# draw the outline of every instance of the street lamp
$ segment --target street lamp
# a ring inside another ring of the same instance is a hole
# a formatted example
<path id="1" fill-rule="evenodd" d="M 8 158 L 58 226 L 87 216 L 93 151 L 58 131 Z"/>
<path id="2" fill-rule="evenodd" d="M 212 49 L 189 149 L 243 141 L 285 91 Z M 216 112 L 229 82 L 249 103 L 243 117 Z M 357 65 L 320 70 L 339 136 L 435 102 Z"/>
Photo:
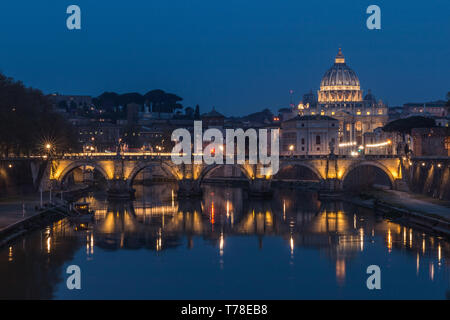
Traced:
<path id="1" fill-rule="evenodd" d="M 290 155 L 293 156 L 294 146 L 292 143 L 290 146 L 289 144 L 289 147 Z"/>
<path id="2" fill-rule="evenodd" d="M 46 153 L 46 156 L 50 156 L 51 154 L 52 148 L 52 144 L 50 143 L 46 143 L 44 147 L 46 151 L 47 155 Z"/>

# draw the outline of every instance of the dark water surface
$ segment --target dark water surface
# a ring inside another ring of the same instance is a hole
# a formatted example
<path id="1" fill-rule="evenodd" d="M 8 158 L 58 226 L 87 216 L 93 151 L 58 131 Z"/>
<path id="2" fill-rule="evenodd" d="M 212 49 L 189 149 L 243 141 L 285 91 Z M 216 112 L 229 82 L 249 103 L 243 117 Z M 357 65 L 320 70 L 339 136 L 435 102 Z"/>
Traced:
<path id="1" fill-rule="evenodd" d="M 42 230 L 33 233 L 0 250 L 0 298 L 108 299 L 113 298 L 160 299 L 291 299 L 316 298 L 339 299 L 351 298 L 360 299 L 384 298 L 388 299 L 447 298 L 450 294 L 449 241 L 376 217 L 372 211 L 337 202 L 324 203 L 318 200 L 316 195 L 298 191 L 278 190 L 272 201 L 247 200 L 243 189 L 206 186 L 203 200 L 177 201 L 173 196 L 173 185 L 158 185 L 149 187 L 137 186 L 137 200 L 131 203 L 109 203 L 100 195 L 87 197 L 96 211 L 94 221 L 87 224 L 76 224 L 67 220 L 62 220 Z M 66 286 L 66 267 L 75 264 L 81 268 L 82 290 L 68 290 Z M 369 265 L 378 265 L 381 269 L 381 290 L 368 290 L 366 284 L 368 276 L 366 270 Z"/>

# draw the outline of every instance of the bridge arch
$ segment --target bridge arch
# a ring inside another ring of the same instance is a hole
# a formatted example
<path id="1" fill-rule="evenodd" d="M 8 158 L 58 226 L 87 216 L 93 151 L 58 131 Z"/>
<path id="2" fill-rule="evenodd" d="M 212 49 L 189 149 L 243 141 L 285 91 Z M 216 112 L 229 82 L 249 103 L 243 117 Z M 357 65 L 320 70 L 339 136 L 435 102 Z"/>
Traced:
<path id="1" fill-rule="evenodd" d="M 58 183 L 58 185 L 62 187 L 64 181 L 69 173 L 78 168 L 89 167 L 95 168 L 93 169 L 97 171 L 105 178 L 105 180 L 108 188 L 110 179 L 109 175 L 107 171 L 102 165 L 97 162 L 88 160 L 79 160 L 70 163 L 57 175 L 56 180 Z"/>
<path id="2" fill-rule="evenodd" d="M 310 170 L 317 178 L 319 181 L 323 181 L 325 179 L 317 168 L 310 164 L 305 162 L 282 162 L 278 171 L 273 177 L 272 175 L 272 180 L 279 173 L 286 169 L 290 168 L 299 167 L 303 167 Z"/>
<path id="3" fill-rule="evenodd" d="M 225 166 L 231 166 L 239 168 L 240 170 L 247 179 L 249 181 L 253 180 L 252 173 L 244 166 L 246 165 L 234 164 L 211 164 L 213 165 L 208 165 L 203 168 L 202 169 L 197 180 L 198 181 L 198 185 L 200 185 L 206 176 L 206 175 L 215 171 L 216 170 Z"/>
<path id="4" fill-rule="evenodd" d="M 395 185 L 395 179 L 391 172 L 386 166 L 379 162 L 375 161 L 360 161 L 362 162 L 357 162 L 349 166 L 345 171 L 341 179 L 342 184 L 342 188 L 346 188 L 346 181 L 349 176 L 349 174 L 353 172 L 355 170 L 362 167 L 374 167 L 380 169 L 380 171 L 384 173 L 385 177 L 387 177 L 389 181 L 391 190 L 392 189 L 394 189 Z"/>
<path id="5" fill-rule="evenodd" d="M 56 179 L 60 183 L 62 183 L 69 173 L 73 171 L 73 170 L 77 168 L 81 168 L 86 166 L 93 167 L 93 168 L 101 173 L 107 182 L 111 179 L 110 178 L 107 172 L 104 167 L 101 166 L 98 162 L 86 160 L 82 160 L 78 161 L 75 161 L 67 165 L 61 172 Z"/>
<path id="6" fill-rule="evenodd" d="M 131 187 L 135 178 L 139 172 L 146 168 L 158 167 L 162 169 L 168 176 L 171 176 L 177 180 L 180 180 L 180 176 L 176 168 L 169 164 L 165 162 L 139 162 L 133 169 L 129 175 L 128 174 L 127 183 L 128 187 Z"/>

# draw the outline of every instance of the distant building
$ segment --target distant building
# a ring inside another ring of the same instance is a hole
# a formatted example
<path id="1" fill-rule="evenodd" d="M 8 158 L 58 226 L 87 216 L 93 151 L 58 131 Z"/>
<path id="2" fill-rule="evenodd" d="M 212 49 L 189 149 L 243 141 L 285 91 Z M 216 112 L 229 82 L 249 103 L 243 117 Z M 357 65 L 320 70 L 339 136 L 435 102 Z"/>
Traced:
<path id="1" fill-rule="evenodd" d="M 118 144 L 119 139 L 123 132 L 123 127 L 121 126 L 110 123 L 93 121 L 87 125 L 86 123 L 77 125 L 76 128 L 78 132 L 78 140 L 83 147 L 84 152 L 94 152 L 115 151 Z"/>
<path id="2" fill-rule="evenodd" d="M 129 103 L 127 106 L 127 123 L 130 127 L 131 126 L 138 124 L 139 116 L 139 111 L 141 107 L 141 105 L 134 103 Z"/>
<path id="3" fill-rule="evenodd" d="M 403 115 L 403 107 L 389 107 L 388 110 L 388 120 L 389 122 L 400 119 Z"/>
<path id="4" fill-rule="evenodd" d="M 66 107 L 69 109 L 80 109 L 84 107 L 88 107 L 92 105 L 92 97 L 83 95 L 62 95 L 55 93 L 48 96 L 53 105 L 53 108 L 58 111 L 64 112 L 68 111 Z"/>
<path id="5" fill-rule="evenodd" d="M 446 127 L 435 127 L 431 128 L 416 128 L 412 129 L 411 134 L 413 140 L 414 152 L 414 156 L 450 156 L 450 128 Z"/>
<path id="6" fill-rule="evenodd" d="M 450 117 L 448 116 L 446 117 L 433 117 L 435 121 L 436 125 L 436 126 L 443 127 L 449 127 Z"/>
<path id="7" fill-rule="evenodd" d="M 433 101 L 435 102 L 419 103 L 408 103 L 404 104 L 403 109 L 403 117 L 416 116 L 444 117 L 448 115 L 445 101 Z"/>
<path id="8" fill-rule="evenodd" d="M 214 106 L 211 112 L 206 113 L 201 116 L 202 124 L 202 125 L 204 129 L 209 128 L 216 128 L 223 129 L 224 126 L 225 116 L 215 110 Z"/>
<path id="9" fill-rule="evenodd" d="M 279 121 L 281 121 L 281 122 L 289 120 L 296 117 L 299 113 L 297 111 L 290 108 L 282 108 L 278 110 L 279 114 Z"/>
<path id="10" fill-rule="evenodd" d="M 334 153 L 337 154 L 338 150 L 338 139 L 339 121 L 328 116 L 314 115 L 310 115 L 306 116 L 296 116 L 296 117 L 281 123 L 281 130 L 280 155 L 326 155 L 330 154 L 330 142 L 334 147 Z"/>

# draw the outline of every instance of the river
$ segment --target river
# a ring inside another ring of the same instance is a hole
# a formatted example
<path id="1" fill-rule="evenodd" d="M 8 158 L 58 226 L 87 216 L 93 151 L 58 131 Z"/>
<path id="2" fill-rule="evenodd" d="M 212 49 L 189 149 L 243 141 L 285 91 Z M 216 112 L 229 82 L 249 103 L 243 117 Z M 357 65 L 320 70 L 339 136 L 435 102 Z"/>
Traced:
<path id="1" fill-rule="evenodd" d="M 88 223 L 75 222 L 63 219 L 45 228 L 31 233 L 0 250 L 0 298 L 55 299 L 440 299 L 450 298 L 450 243 L 444 239 L 407 227 L 377 216 L 371 211 L 340 202 L 320 202 L 316 194 L 294 190 L 277 190 L 271 201 L 248 200 L 242 188 L 205 185 L 203 199 L 176 201 L 173 185 L 166 185 L 136 186 L 136 200 L 132 202 L 110 203 L 103 194 L 92 194 L 81 200 L 90 202 L 95 214 L 93 221 Z M 69 290 L 66 285 L 68 265 L 78 265 L 81 270 L 81 290 Z M 367 269 L 371 265 L 378 265 L 381 271 L 381 290 L 369 290 L 366 285 Z"/>

